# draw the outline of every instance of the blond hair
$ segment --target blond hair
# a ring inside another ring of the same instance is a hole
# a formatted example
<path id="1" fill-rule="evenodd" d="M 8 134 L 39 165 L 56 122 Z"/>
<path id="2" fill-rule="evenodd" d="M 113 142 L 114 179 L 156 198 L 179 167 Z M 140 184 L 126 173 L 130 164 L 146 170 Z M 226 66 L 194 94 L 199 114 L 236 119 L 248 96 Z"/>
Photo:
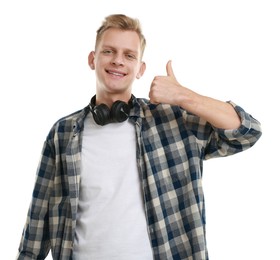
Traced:
<path id="1" fill-rule="evenodd" d="M 99 29 L 97 31 L 95 46 L 95 48 L 96 48 L 100 41 L 103 33 L 110 28 L 121 29 L 119 30 L 130 31 L 134 31 L 138 34 L 140 41 L 141 52 L 141 56 L 142 58 L 146 45 L 146 40 L 143 34 L 142 35 L 142 30 L 141 25 L 138 19 L 135 19 L 122 14 L 114 14 L 106 17 Z"/>

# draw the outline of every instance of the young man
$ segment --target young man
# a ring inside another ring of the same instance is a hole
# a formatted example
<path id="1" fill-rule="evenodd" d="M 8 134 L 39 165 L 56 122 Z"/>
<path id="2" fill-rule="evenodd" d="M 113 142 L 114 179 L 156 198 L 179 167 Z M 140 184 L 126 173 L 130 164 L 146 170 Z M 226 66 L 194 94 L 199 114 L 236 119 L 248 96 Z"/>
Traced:
<path id="1" fill-rule="evenodd" d="M 180 84 L 176 79 L 170 60 L 166 66 L 167 75 L 155 77 L 151 85 L 149 100 L 133 97 L 132 86 L 135 79 L 139 79 L 145 71 L 145 64 L 142 60 L 146 42 L 141 30 L 138 20 L 122 15 L 112 15 L 107 17 L 97 32 L 95 50 L 89 54 L 88 61 L 90 68 L 94 70 L 96 75 L 96 94 L 85 108 L 61 119 L 54 124 L 45 141 L 39 166 L 31 204 L 19 249 L 17 259 L 44 259 L 51 248 L 53 259 L 116 259 L 120 260 L 173 259 L 208 259 L 205 234 L 205 208 L 202 187 L 202 160 L 231 155 L 252 147 L 261 136 L 260 124 L 240 107 L 231 102 L 224 102 L 198 94 Z"/>

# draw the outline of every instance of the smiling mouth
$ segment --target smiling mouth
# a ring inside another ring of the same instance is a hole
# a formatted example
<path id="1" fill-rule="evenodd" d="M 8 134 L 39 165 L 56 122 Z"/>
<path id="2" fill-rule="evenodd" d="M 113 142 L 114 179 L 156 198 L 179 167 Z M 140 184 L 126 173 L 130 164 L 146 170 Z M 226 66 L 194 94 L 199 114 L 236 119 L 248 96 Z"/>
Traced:
<path id="1" fill-rule="evenodd" d="M 124 73 L 119 72 L 110 70 L 106 70 L 107 73 L 115 76 L 122 77 L 126 76 L 126 74 Z"/>

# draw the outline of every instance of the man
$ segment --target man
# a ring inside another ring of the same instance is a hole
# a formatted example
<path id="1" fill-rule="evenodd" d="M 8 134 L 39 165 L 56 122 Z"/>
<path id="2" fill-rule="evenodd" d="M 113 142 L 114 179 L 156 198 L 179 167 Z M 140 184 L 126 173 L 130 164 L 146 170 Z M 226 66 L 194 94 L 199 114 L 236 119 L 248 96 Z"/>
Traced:
<path id="1" fill-rule="evenodd" d="M 17 259 L 44 259 L 51 248 L 53 259 L 117 259 L 121 260 L 170 259 L 208 259 L 205 234 L 205 208 L 202 187 L 202 172 L 203 160 L 218 157 L 231 155 L 252 147 L 261 136 L 260 124 L 240 107 L 231 102 L 224 102 L 201 95 L 181 85 L 176 79 L 170 60 L 166 66 L 167 76 L 156 76 L 151 85 L 149 100 L 133 97 L 132 86 L 135 79 L 141 78 L 146 67 L 142 59 L 146 42 L 141 30 L 138 20 L 122 15 L 112 15 L 107 17 L 97 32 L 95 50 L 89 53 L 88 60 L 90 68 L 94 70 L 96 75 L 96 94 L 85 108 L 61 119 L 55 123 L 45 141 L 39 166 L 32 200 L 22 238 Z"/>

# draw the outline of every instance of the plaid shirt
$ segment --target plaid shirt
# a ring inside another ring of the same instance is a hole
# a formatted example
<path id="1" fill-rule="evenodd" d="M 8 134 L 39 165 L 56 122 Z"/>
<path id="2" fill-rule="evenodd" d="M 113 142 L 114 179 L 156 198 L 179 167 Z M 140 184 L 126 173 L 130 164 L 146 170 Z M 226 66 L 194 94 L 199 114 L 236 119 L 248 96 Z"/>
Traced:
<path id="1" fill-rule="evenodd" d="M 155 259 L 164 260 L 169 259 L 204 260 L 208 259 L 205 231 L 205 212 L 204 197 L 202 187 L 202 176 L 203 160 L 235 154 L 249 148 L 254 145 L 261 135 L 260 123 L 238 106 L 231 103 L 241 118 L 242 124 L 239 129 L 233 130 L 216 129 L 204 120 L 176 106 L 150 104 L 147 100 L 134 98 L 129 120 L 135 124 L 137 139 L 137 162 L 144 195 L 144 202 L 150 239 Z M 63 118 L 56 122 L 50 131 L 44 143 L 31 203 L 19 248 L 17 259 L 45 259 L 50 249 L 54 260 L 67 260 L 72 259 L 72 251 L 75 231 L 81 169 L 81 157 L 82 135 L 84 120 L 89 111 L 89 105 L 83 109 Z"/>

